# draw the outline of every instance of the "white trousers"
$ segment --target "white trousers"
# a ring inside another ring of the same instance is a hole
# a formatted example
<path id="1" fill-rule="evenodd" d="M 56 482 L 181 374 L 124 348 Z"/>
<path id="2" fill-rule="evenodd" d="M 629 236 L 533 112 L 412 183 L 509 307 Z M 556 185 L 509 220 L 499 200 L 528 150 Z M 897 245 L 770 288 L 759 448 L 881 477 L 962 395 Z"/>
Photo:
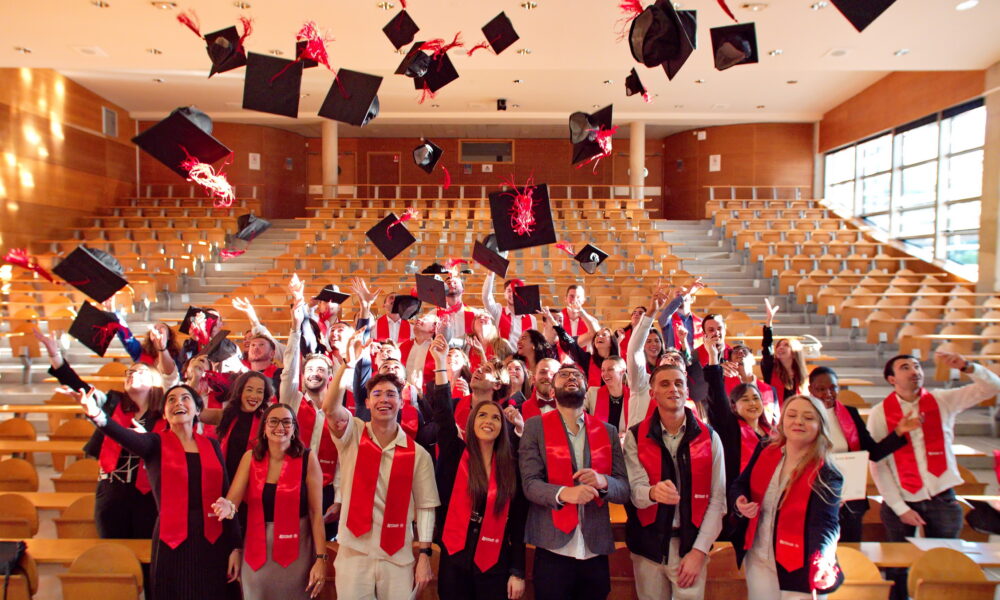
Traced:
<path id="1" fill-rule="evenodd" d="M 337 598 L 356 600 L 397 600 L 410 598 L 414 585 L 414 564 L 399 566 L 387 560 L 375 559 L 365 554 L 341 545 L 338 550 L 334 563 Z"/>
<path id="2" fill-rule="evenodd" d="M 635 554 L 630 555 L 633 563 L 636 589 L 639 600 L 703 600 L 709 559 L 706 555 L 702 570 L 694 585 L 685 589 L 677 585 L 677 575 L 681 558 L 679 554 L 679 539 L 675 537 L 670 540 L 668 561 L 666 565 L 660 564 Z"/>
<path id="3" fill-rule="evenodd" d="M 748 598 L 755 600 L 813 600 L 812 594 L 780 590 L 776 566 L 773 560 L 760 560 L 753 552 L 749 552 L 744 563 L 748 590 Z M 819 600 L 825 600 L 827 595 L 818 595 Z"/>

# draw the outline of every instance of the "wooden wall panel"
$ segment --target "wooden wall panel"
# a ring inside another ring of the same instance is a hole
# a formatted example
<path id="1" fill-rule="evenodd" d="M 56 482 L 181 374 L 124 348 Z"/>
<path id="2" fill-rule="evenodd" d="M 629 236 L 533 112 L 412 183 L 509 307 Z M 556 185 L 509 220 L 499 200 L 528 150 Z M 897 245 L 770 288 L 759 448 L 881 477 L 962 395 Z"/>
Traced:
<path id="1" fill-rule="evenodd" d="M 906 123 L 981 95 L 985 89 L 985 70 L 969 71 L 911 71 L 891 73 L 851 98 L 825 113 L 820 124 L 819 151 L 824 152 Z"/>

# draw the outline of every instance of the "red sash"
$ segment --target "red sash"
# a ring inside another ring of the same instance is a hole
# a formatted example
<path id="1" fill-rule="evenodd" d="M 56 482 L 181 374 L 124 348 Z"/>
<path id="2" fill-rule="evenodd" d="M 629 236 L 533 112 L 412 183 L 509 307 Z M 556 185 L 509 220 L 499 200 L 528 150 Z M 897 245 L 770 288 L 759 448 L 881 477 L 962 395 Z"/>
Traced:
<path id="1" fill-rule="evenodd" d="M 939 407 L 935 398 L 923 387 L 920 391 L 919 411 L 923 420 L 922 427 L 924 445 L 928 472 L 936 476 L 943 474 L 947 468 L 945 451 L 943 426 Z M 909 443 L 895 452 L 893 456 L 901 486 L 910 493 L 916 493 L 924 486 L 917 464 L 912 441 L 908 432 L 907 437 Z M 902 408 L 895 392 L 891 392 L 883 403 L 887 429 L 891 432 L 903 417 Z"/>
<path id="2" fill-rule="evenodd" d="M 575 338 L 589 331 L 585 321 L 581 318 L 577 320 L 575 328 L 571 321 L 570 317 L 566 308 L 562 309 L 563 323 L 564 328 L 570 336 Z"/>
<path id="3" fill-rule="evenodd" d="M 609 415 L 610 395 L 607 386 L 602 386 L 597 392 L 594 409 L 594 416 L 603 421 L 608 422 Z M 622 403 L 623 405 L 622 412 L 626 426 L 629 422 L 629 409 L 630 391 L 627 385 L 622 385 L 623 396 Z M 655 402 L 650 402 L 650 408 L 655 407 Z M 610 423 L 617 427 L 619 423 Z"/>
<path id="4" fill-rule="evenodd" d="M 419 420 L 418 411 L 415 405 L 413 395 L 414 385 L 406 384 L 403 389 L 401 410 L 400 415 L 400 424 L 406 434 L 411 438 L 415 437 L 419 428 Z"/>
<path id="5" fill-rule="evenodd" d="M 511 338 L 512 328 L 512 313 L 506 308 L 502 308 L 498 326 L 498 331 L 501 338 L 508 340 Z M 520 324 L 521 328 L 520 333 L 533 329 L 534 325 L 531 315 L 520 315 Z"/>
<path id="6" fill-rule="evenodd" d="M 175 549 L 186 540 L 188 533 L 188 475 L 186 453 L 178 437 L 172 431 L 168 430 L 159 434 L 161 439 L 161 494 L 159 528 L 159 538 L 171 548 Z M 194 439 L 197 445 L 201 469 L 201 476 L 203 531 L 206 540 L 213 544 L 222 534 L 222 526 L 211 507 L 214 501 L 223 494 L 223 468 L 209 439 L 203 435 L 195 434 Z"/>
<path id="7" fill-rule="evenodd" d="M 812 490 L 812 486 L 823 463 L 818 460 L 814 465 L 808 466 L 786 489 L 783 502 L 777 516 L 775 527 L 775 554 L 776 562 L 789 572 L 802 568 L 805 564 L 805 536 L 807 507 Z M 761 503 L 773 477 L 780 477 L 777 468 L 783 456 L 781 447 L 770 445 L 762 449 L 750 477 L 751 502 Z M 752 546 L 759 520 L 759 511 L 757 517 L 751 520 L 748 526 L 744 549 L 749 550 Z"/>
<path id="8" fill-rule="evenodd" d="M 103 440 L 99 457 L 100 470 L 105 473 L 111 473 L 116 469 L 122 449 L 121 445 L 106 435 Z M 139 465 L 136 471 L 135 482 L 135 488 L 143 494 L 149 493 L 151 488 L 144 462 L 140 460 Z M 112 415 L 112 419 L 125 428 L 131 428 L 133 420 L 137 413 L 127 413 L 122 410 L 120 401 Z M 165 419 L 159 419 L 153 428 L 152 432 L 159 433 L 166 430 L 166 423 Z"/>
<path id="9" fill-rule="evenodd" d="M 536 393 L 533 389 L 531 396 L 521 405 L 521 411 L 523 419 L 526 421 L 530 418 L 536 416 L 541 416 L 542 414 L 540 409 L 541 405 L 537 399 Z"/>
<path id="10" fill-rule="evenodd" d="M 712 448 L 711 437 L 708 427 L 696 418 L 695 420 L 701 431 L 689 444 L 691 479 L 691 518 L 695 527 L 700 527 L 706 514 L 711 492 L 712 468 Z M 648 437 L 653 419 L 659 419 L 658 415 L 641 422 L 637 431 L 638 436 L 637 443 L 639 460 L 646 472 L 651 486 L 662 480 L 662 447 Z M 659 504 L 656 503 L 646 508 L 637 510 L 640 525 L 647 526 L 655 522 Z M 680 472 L 676 477 L 681 478 Z"/>
<path id="11" fill-rule="evenodd" d="M 388 315 L 383 315 L 376 320 L 376 336 L 375 341 L 379 342 L 391 339 L 398 343 L 410 339 L 410 322 L 404 319 L 400 319 L 397 339 L 393 339 L 390 332 Z"/>
<path id="12" fill-rule="evenodd" d="M 276 490 L 274 505 L 274 530 L 272 548 L 272 559 L 282 566 L 287 567 L 299 557 L 299 511 L 302 480 L 303 456 L 294 458 L 286 454 L 283 459 Z M 249 485 L 247 491 L 248 521 L 245 543 L 245 561 L 255 571 L 265 564 L 267 557 L 264 510 L 262 500 L 262 495 L 267 476 L 270 458 L 268 454 L 261 460 L 252 460 Z"/>
<path id="13" fill-rule="evenodd" d="M 836 416 L 842 432 L 847 442 L 849 451 L 859 451 L 861 448 L 860 443 L 860 439 L 856 424 L 845 406 L 837 400 L 834 407 Z"/>
<path id="14" fill-rule="evenodd" d="M 455 422 L 461 431 L 464 431 L 472 406 L 472 394 L 466 396 L 462 396 L 458 401 L 455 406 L 454 412 Z"/>
<path id="15" fill-rule="evenodd" d="M 561 413 L 557 410 L 542 415 L 543 432 L 545 440 L 546 464 L 547 481 L 552 484 L 569 487 L 576 485 L 573 476 L 574 472 L 570 446 Z M 590 468 L 606 476 L 611 473 L 612 459 L 611 440 L 604 423 L 596 418 L 584 413 L 584 425 L 591 457 Z M 561 508 L 552 511 L 553 522 L 556 528 L 565 533 L 571 533 L 578 525 L 578 505 L 566 504 Z M 597 499 L 599 506 L 603 502 Z"/>
<path id="16" fill-rule="evenodd" d="M 254 447 L 260 427 L 261 413 L 254 413 L 252 422 L 245 450 L 249 451 Z M 229 440 L 235 428 L 236 423 L 235 419 L 221 441 L 221 450 L 224 458 L 228 456 L 227 452 Z"/>
<path id="17" fill-rule="evenodd" d="M 495 456 L 491 464 L 486 503 L 474 557 L 474 562 L 481 572 L 485 572 L 496 564 L 501 548 L 511 502 L 507 502 L 498 515 L 496 508 L 497 490 Z M 442 534 L 442 542 L 448 554 L 455 554 L 465 548 L 468 529 L 472 514 L 472 502 L 468 492 L 469 464 L 469 452 L 465 451 L 460 461 L 450 499 L 446 518 Z"/>
<path id="18" fill-rule="evenodd" d="M 752 457 L 753 454 L 760 442 L 760 439 L 752 426 L 751 426 L 741 419 L 739 421 L 741 437 L 740 460 L 740 473 L 744 470 Z"/>
<path id="19" fill-rule="evenodd" d="M 323 475 L 323 486 L 331 485 L 333 481 L 339 454 L 332 440 L 332 435 L 328 430 L 321 432 L 319 447 L 316 451 Z M 296 417 L 300 432 L 300 437 L 308 447 L 317 420 L 317 412 L 307 397 L 303 396 Z"/>
<path id="20" fill-rule="evenodd" d="M 388 487 L 385 500 L 382 529 L 380 533 L 380 546 L 390 557 L 403 547 L 408 526 L 408 510 L 411 498 L 415 464 L 415 442 L 408 438 L 406 447 L 396 444 L 392 460 Z M 356 538 L 371 531 L 376 488 L 383 449 L 373 440 L 365 426 L 360 437 L 356 464 L 352 482 L 351 501 L 346 526 Z"/>
<path id="21" fill-rule="evenodd" d="M 596 354 L 591 356 L 588 365 L 587 373 L 588 381 L 588 386 L 593 387 L 604 386 L 601 370 L 601 367 L 596 364 Z"/>

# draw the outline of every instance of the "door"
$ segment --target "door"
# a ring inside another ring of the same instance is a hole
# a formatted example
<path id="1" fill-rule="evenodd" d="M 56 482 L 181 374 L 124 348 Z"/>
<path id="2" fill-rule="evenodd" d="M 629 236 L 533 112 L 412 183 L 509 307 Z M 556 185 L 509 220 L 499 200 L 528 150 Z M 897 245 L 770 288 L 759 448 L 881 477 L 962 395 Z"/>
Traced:
<path id="1" fill-rule="evenodd" d="M 379 198 L 397 198 L 397 186 L 401 183 L 400 166 L 400 152 L 369 152 L 367 156 L 367 178 L 371 196 Z M 361 198 L 365 194 L 359 194 Z"/>

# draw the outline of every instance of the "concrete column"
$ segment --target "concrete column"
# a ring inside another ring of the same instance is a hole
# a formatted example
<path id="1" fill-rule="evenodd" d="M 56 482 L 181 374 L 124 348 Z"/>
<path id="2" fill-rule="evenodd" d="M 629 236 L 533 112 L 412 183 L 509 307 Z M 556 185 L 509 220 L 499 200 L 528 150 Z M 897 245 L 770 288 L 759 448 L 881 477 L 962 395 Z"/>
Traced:
<path id="1" fill-rule="evenodd" d="M 629 182 L 631 191 L 630 195 L 632 199 L 640 199 L 644 198 L 645 161 L 645 143 L 646 139 L 644 122 L 638 121 L 630 122 L 630 149 Z"/>
<path id="2" fill-rule="evenodd" d="M 981 212 L 978 292 L 997 292 L 1000 281 L 1000 243 L 998 236 L 1000 232 L 1000 63 L 996 63 L 986 70 L 985 90 L 985 105 L 987 112 L 986 131 L 984 148 L 983 178 Z"/>
<path id="3" fill-rule="evenodd" d="M 322 169 L 323 197 L 336 197 L 338 180 L 338 135 L 337 122 L 325 118 L 322 122 L 322 155 L 321 159 Z"/>

